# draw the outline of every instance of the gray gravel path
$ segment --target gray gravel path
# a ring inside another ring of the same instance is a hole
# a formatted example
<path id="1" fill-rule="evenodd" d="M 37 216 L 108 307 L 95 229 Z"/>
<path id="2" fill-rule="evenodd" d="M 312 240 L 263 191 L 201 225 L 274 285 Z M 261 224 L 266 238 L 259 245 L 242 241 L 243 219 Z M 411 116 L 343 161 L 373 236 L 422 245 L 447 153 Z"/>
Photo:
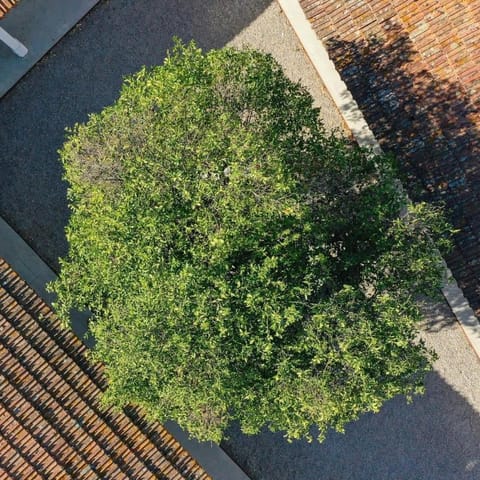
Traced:
<path id="1" fill-rule="evenodd" d="M 440 357 L 428 378 L 425 395 L 416 397 L 411 405 L 407 405 L 404 398 L 398 397 L 387 403 L 378 414 L 367 414 L 358 421 L 347 426 L 345 434 L 330 433 L 323 444 L 299 441 L 288 444 L 281 435 L 267 432 L 253 437 L 242 435 L 236 427 L 230 430 L 230 438 L 222 446 L 243 468 L 255 480 L 479 480 L 480 473 L 480 362 L 469 345 L 461 329 L 446 305 L 442 303 L 436 305 L 430 304 L 425 308 L 426 320 L 421 333 L 428 346 L 435 349 Z"/>

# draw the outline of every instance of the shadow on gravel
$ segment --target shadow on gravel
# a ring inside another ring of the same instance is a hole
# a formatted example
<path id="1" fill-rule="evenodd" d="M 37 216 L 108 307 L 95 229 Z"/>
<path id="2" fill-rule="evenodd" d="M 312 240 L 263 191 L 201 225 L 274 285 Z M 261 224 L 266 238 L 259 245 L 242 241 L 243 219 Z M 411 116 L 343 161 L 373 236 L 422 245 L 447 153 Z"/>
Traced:
<path id="1" fill-rule="evenodd" d="M 461 395 L 456 392 L 436 373 L 431 373 L 427 380 L 427 393 L 414 399 L 413 404 L 408 405 L 404 398 L 396 398 L 386 404 L 378 414 L 366 414 L 359 420 L 347 426 L 345 434 L 330 433 L 322 444 L 315 442 L 296 441 L 290 444 L 279 434 L 266 431 L 256 436 L 244 436 L 236 426 L 229 431 L 230 439 L 221 445 L 244 469 L 253 480 L 450 480 L 475 480 L 480 478 L 480 455 L 478 447 L 480 436 L 480 416 Z"/>
<path id="2" fill-rule="evenodd" d="M 373 37 L 368 40 L 346 41 L 340 38 L 333 38 L 326 42 L 329 54 L 384 150 L 393 152 L 398 159 L 404 176 L 403 182 L 412 199 L 445 203 L 450 222 L 461 232 L 455 236 L 455 249 L 446 259 L 466 297 L 478 315 L 480 310 L 480 165 L 478 161 L 480 154 L 480 109 L 472 104 L 463 86 L 455 82 L 433 76 L 428 70 L 430 63 L 439 61 L 443 52 L 432 47 L 423 58 L 417 53 L 407 33 L 395 23 L 390 23 L 382 39 Z"/>
<path id="3" fill-rule="evenodd" d="M 57 151 L 63 143 L 65 127 L 85 121 L 89 112 L 97 112 L 116 99 L 124 76 L 135 72 L 143 65 L 161 64 L 175 34 L 186 41 L 194 38 L 201 47 L 206 49 L 222 47 L 261 14 L 273 0 L 184 0 L 103 0 L 8 94 L 0 100 L 0 213 L 54 269 L 58 268 L 57 258 L 67 252 L 63 229 L 69 216 L 65 198 L 66 186 L 62 181 Z"/>

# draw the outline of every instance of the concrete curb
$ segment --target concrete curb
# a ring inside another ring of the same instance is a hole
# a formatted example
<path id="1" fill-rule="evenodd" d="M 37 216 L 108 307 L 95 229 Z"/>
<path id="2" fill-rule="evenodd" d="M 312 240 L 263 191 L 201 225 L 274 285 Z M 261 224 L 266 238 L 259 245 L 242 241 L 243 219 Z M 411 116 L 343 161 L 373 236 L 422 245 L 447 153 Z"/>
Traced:
<path id="1" fill-rule="evenodd" d="M 0 98 L 4 95 L 83 17 L 97 4 L 100 0 L 31 0 L 20 2 L 0 21 L 0 25 L 29 49 L 23 57 L 18 57 L 4 45 L 0 44 Z"/>
<path id="2" fill-rule="evenodd" d="M 24 57 L 28 53 L 28 49 L 20 42 L 1 27 L 0 28 L 0 40 L 10 48 L 16 55 L 20 57 Z"/>
<path id="3" fill-rule="evenodd" d="M 50 268 L 31 248 L 0 216 L 0 257 L 7 261 L 10 265 L 37 293 L 45 302 L 51 306 L 54 300 L 54 296 L 46 290 L 46 285 L 55 279 L 56 275 Z M 92 348 L 94 344 L 93 339 L 85 336 L 88 330 L 88 321 L 89 315 L 85 312 L 72 312 L 71 319 L 72 329 L 77 336 L 87 347 Z"/>
<path id="4" fill-rule="evenodd" d="M 298 0 L 277 0 L 301 42 L 303 47 L 348 126 L 359 145 L 370 148 L 376 153 L 381 153 L 382 149 L 366 121 L 356 102 L 338 73 L 334 64 L 330 59 L 326 49 L 308 21 Z M 441 290 L 451 309 L 461 326 L 469 342 L 480 359 L 480 324 L 449 269 L 447 269 L 447 283 Z"/>

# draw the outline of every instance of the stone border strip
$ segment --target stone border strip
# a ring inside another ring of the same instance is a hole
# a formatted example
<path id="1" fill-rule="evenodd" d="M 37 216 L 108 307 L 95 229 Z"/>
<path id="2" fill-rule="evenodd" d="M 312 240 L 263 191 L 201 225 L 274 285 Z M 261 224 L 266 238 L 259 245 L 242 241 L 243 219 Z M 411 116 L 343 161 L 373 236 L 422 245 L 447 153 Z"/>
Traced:
<path id="1" fill-rule="evenodd" d="M 356 102 L 338 73 L 334 64 L 330 59 L 326 49 L 308 21 L 298 0 L 277 0 L 301 42 L 303 47 L 348 126 L 359 145 L 370 148 L 376 153 L 382 153 L 380 145 L 368 125 Z M 469 342 L 480 359 L 480 324 L 449 269 L 447 267 L 447 284 L 442 288 L 442 292 L 451 309 L 461 326 Z"/>
<path id="2" fill-rule="evenodd" d="M 21 57 L 16 56 L 1 43 L 0 48 L 0 98 L 4 95 L 72 28 L 97 4 L 99 0 L 31 0 L 19 2 L 0 22 L 1 26 L 28 48 L 28 52 L 21 50 L 25 55 Z"/>

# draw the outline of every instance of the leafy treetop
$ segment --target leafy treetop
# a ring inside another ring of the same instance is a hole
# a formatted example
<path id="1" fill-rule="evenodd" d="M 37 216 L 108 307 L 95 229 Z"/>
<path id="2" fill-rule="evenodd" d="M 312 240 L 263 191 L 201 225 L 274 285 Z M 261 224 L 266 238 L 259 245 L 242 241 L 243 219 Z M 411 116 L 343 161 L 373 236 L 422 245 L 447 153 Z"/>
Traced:
<path id="1" fill-rule="evenodd" d="M 377 411 L 384 401 L 398 394 L 410 395 L 419 391 L 433 354 L 415 337 L 419 312 L 414 300 L 417 293 L 433 294 L 441 282 L 442 266 L 433 244 L 446 248 L 445 225 L 439 212 L 423 204 L 410 206 L 402 219 L 397 216 L 407 201 L 396 185 L 394 164 L 388 156 L 374 156 L 351 145 L 346 139 L 326 132 L 310 95 L 299 85 L 290 81 L 272 57 L 254 50 L 219 49 L 204 54 L 194 45 L 177 43 L 162 66 L 143 70 L 126 80 L 117 102 L 73 129 L 61 152 L 72 213 L 67 230 L 69 253 L 61 262 L 61 275 L 52 287 L 58 297 L 56 308 L 66 324 L 71 308 L 93 311 L 90 330 L 97 343 L 92 357 L 105 363 L 108 386 L 103 401 L 120 407 L 130 403 L 142 406 L 149 416 L 162 421 L 173 419 L 197 438 L 220 441 L 228 424 L 236 419 L 245 433 L 256 433 L 264 426 L 285 431 L 288 438 L 310 437 L 311 425 L 317 425 L 320 440 L 330 426 L 338 430 L 365 411 Z"/>

